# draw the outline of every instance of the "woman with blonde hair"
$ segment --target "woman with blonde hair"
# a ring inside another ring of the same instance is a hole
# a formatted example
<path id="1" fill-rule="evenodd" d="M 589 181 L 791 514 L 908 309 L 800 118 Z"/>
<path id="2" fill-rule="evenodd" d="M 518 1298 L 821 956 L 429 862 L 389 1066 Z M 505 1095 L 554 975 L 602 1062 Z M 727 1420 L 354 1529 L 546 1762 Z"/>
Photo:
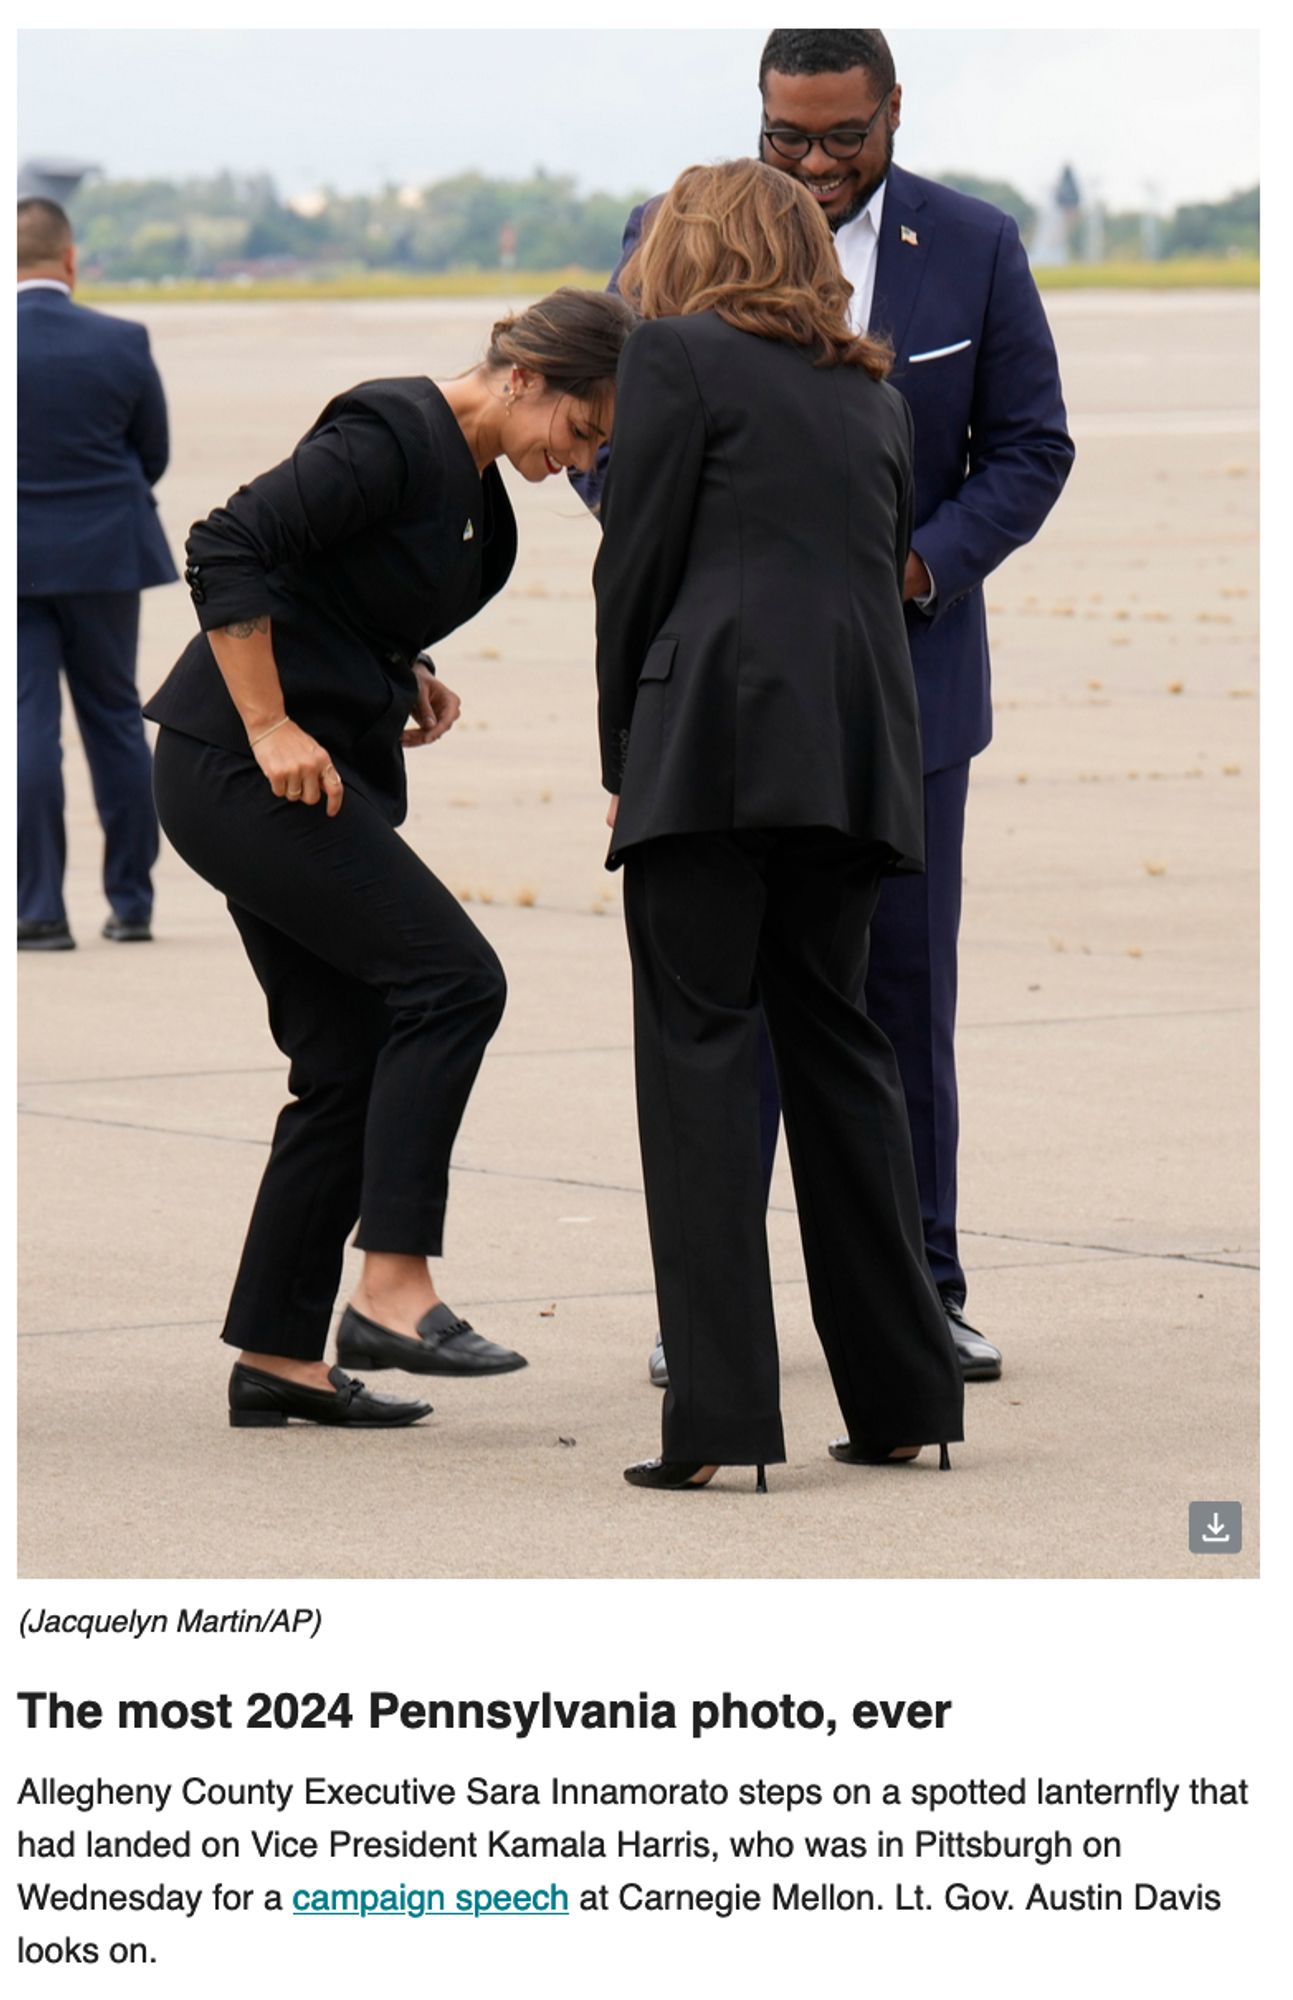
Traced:
<path id="1" fill-rule="evenodd" d="M 849 292 L 820 209 L 794 179 L 753 160 L 687 169 L 658 207 L 620 285 L 643 317 L 620 362 L 615 442 L 602 503 L 604 543 L 595 569 L 602 780 L 613 798 L 610 867 L 623 866 L 634 994 L 639 1121 L 661 1331 L 668 1368 L 661 1457 L 626 1469 L 631 1484 L 675 1490 L 706 1485 L 721 1464 L 757 1466 L 785 1459 L 758 1132 L 758 1015 L 766 1015 L 777 1065 L 814 1318 L 848 1430 L 830 1451 L 848 1464 L 895 1464 L 962 1437 L 962 1375 L 925 1259 L 911 1145 L 896 1059 L 862 1000 L 869 923 L 884 874 L 922 866 L 921 762 L 916 698 L 901 604 L 912 517 L 911 417 L 887 382 L 888 352 L 848 325 Z"/>

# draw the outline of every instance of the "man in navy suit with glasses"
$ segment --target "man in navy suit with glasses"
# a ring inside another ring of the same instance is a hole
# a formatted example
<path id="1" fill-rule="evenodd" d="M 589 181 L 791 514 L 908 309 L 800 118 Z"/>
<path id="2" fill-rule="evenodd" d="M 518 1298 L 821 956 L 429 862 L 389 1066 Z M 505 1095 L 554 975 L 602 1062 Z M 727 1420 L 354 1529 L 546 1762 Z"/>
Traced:
<path id="1" fill-rule="evenodd" d="M 760 157 L 799 179 L 822 208 L 853 291 L 854 324 L 890 341 L 896 357 L 891 380 L 907 399 L 915 417 L 916 528 L 905 578 L 907 623 L 920 704 L 925 778 L 926 872 L 887 879 L 872 926 L 866 989 L 867 1009 L 897 1052 L 913 1138 L 928 1259 L 967 1380 L 993 1380 L 1001 1375 L 1001 1352 L 965 1318 L 966 1280 L 956 1241 L 958 1109 L 954 1043 L 964 824 L 970 761 L 989 741 L 992 730 L 983 581 L 1011 552 L 1034 537 L 1057 499 L 1073 462 L 1054 345 L 1015 221 L 996 208 L 904 171 L 892 161 L 903 99 L 889 46 L 879 30 L 787 29 L 771 33 L 760 61 Z M 779 1116 L 775 1078 L 765 1037 L 763 1125 L 766 1176 L 770 1185 Z M 620 268 L 638 241 L 648 205 L 634 210 L 626 229 Z M 667 1384 L 667 1329 L 649 1364 L 652 1381 Z M 576 481 L 590 507 L 598 504 L 600 477 Z"/>
<path id="2" fill-rule="evenodd" d="M 150 760 L 135 679 L 140 591 L 177 577 L 151 495 L 169 460 L 165 398 L 144 327 L 73 304 L 77 257 L 68 217 L 56 202 L 33 196 L 18 202 L 18 949 L 67 950 L 74 945 L 63 900 L 65 841 L 61 743 L 61 682 L 65 676 L 80 729 L 104 837 L 103 882 L 110 911 L 103 934 L 114 942 L 143 942 L 151 937 L 152 869 L 159 849 Z"/>

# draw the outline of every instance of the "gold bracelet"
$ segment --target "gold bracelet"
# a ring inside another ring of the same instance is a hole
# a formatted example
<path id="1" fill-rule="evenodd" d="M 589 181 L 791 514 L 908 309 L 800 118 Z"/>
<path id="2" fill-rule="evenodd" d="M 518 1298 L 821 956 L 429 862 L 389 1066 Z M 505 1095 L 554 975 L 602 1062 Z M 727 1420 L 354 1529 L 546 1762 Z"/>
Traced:
<path id="1" fill-rule="evenodd" d="M 254 747 L 272 733 L 286 724 L 291 718 L 285 713 L 280 719 L 256 736 L 249 739 L 249 747 Z"/>

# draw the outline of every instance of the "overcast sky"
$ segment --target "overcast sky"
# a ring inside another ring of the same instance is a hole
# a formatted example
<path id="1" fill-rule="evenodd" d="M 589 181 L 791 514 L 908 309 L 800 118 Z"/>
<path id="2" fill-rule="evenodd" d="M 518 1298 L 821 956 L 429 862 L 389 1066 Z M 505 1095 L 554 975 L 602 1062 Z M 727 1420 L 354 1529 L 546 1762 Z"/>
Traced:
<path id="1" fill-rule="evenodd" d="M 750 152 L 758 130 L 757 65 L 766 30 L 504 30 L 28 31 L 19 35 L 19 160 L 54 154 L 92 160 L 112 179 L 269 171 L 286 195 L 328 184 L 345 192 L 438 179 L 466 169 L 522 178 L 537 165 L 576 176 L 583 191 L 664 186 L 688 162 Z M 1258 179 L 1257 33 L 1182 30 L 896 30 L 890 35 L 905 93 L 898 157 L 919 173 L 959 170 L 1010 180 L 1034 201 L 1048 191 L 1065 161 L 1115 209 L 1220 198 Z"/>

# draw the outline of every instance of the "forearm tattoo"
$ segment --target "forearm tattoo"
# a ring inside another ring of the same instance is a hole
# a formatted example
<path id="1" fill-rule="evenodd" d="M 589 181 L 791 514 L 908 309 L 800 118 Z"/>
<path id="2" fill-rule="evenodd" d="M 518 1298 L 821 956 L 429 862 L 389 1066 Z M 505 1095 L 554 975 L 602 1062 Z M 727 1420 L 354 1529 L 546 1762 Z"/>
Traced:
<path id="1" fill-rule="evenodd" d="M 267 633 L 270 628 L 270 620 L 267 614 L 252 619 L 230 623 L 221 629 L 228 636 L 238 639 L 246 639 L 257 633 Z"/>

